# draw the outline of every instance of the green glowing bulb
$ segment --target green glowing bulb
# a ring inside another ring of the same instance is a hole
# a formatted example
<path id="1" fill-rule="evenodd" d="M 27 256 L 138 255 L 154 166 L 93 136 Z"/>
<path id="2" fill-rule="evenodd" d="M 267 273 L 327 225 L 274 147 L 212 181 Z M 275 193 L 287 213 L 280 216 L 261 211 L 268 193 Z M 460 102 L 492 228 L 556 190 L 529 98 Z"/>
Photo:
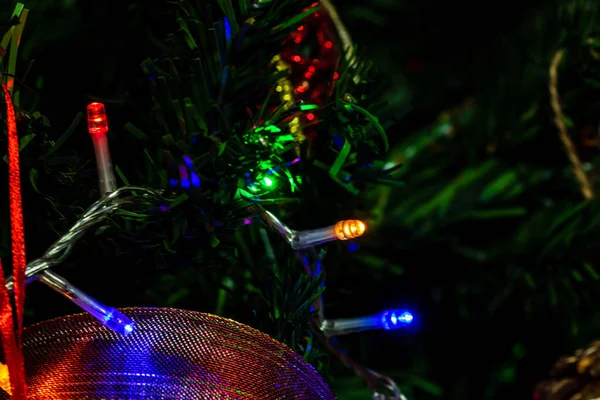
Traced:
<path id="1" fill-rule="evenodd" d="M 264 177 L 264 184 L 268 187 L 272 186 L 273 184 L 273 183 L 271 179 L 266 177 L 265 179 Z"/>

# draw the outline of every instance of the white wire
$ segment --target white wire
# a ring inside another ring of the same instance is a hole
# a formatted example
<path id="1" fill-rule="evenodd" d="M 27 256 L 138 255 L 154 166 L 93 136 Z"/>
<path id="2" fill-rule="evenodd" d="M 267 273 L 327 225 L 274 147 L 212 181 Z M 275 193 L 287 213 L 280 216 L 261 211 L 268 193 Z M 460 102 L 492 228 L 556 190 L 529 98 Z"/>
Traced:
<path id="1" fill-rule="evenodd" d="M 37 275 L 42 274 L 51 267 L 60 264 L 70 255 L 76 242 L 89 230 L 106 219 L 114 212 L 135 202 L 131 200 L 114 201 L 126 193 L 132 194 L 135 192 L 136 197 L 152 198 L 156 200 L 162 199 L 161 193 L 150 189 L 139 187 L 121 187 L 113 192 L 105 195 L 91 206 L 81 217 L 62 237 L 49 247 L 42 257 L 34 260 L 27 265 L 25 274 L 28 282 L 34 279 Z M 260 218 L 264 225 L 279 235 L 293 248 L 294 237 L 299 233 L 291 229 L 263 207 L 254 205 L 249 207 L 249 210 L 254 211 Z M 366 369 L 367 373 L 381 383 L 383 387 L 393 393 L 393 397 L 386 396 L 377 392 L 373 393 L 372 400 L 406 400 L 397 385 L 391 378 L 382 375 L 372 370 Z M 7 279 L 6 288 L 13 290 L 14 280 L 12 276 Z"/>
<path id="2" fill-rule="evenodd" d="M 115 191 L 106 195 L 93 204 L 69 230 L 58 240 L 50 246 L 43 256 L 28 263 L 26 267 L 25 275 L 28 282 L 43 271 L 53 266 L 60 264 L 69 256 L 73 249 L 74 244 L 88 231 L 99 223 L 105 220 L 109 215 L 125 206 L 133 203 L 133 201 L 123 200 L 113 201 L 124 194 L 134 192 L 139 196 L 152 197 L 158 199 L 162 198 L 159 192 L 150 189 L 139 187 L 121 187 Z M 13 290 L 14 279 L 11 275 L 7 280 L 6 286 L 9 290 Z"/>
<path id="3" fill-rule="evenodd" d="M 274 232 L 282 236 L 285 241 L 292 246 L 294 242 L 293 239 L 298 233 L 287 226 L 271 213 L 259 205 L 254 205 L 249 208 L 257 214 L 263 224 Z M 366 369 L 364 370 L 375 380 L 381 383 L 381 386 L 392 393 L 392 397 L 381 394 L 377 392 L 373 392 L 372 400 L 406 400 L 395 381 L 389 377 L 380 374 L 374 370 Z M 324 323 L 324 313 L 321 316 Z M 322 304 L 322 299 L 320 296 L 319 300 Z M 323 312 L 323 310 L 318 311 Z"/>

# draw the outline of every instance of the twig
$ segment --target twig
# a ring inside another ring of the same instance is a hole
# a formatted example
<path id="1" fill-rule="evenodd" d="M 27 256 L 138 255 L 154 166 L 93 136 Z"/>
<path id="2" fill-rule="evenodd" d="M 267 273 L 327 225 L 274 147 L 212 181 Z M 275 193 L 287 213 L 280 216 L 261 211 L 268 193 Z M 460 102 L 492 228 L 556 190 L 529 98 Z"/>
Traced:
<path id="1" fill-rule="evenodd" d="M 345 26 L 338 13 L 337 10 L 330 0 L 321 0 L 322 7 L 326 10 L 334 25 L 337 31 L 339 38 L 342 43 L 343 50 L 346 52 L 346 56 L 349 62 L 354 57 L 351 57 L 353 50 L 354 45 L 349 32 Z"/>
<path id="2" fill-rule="evenodd" d="M 551 105 L 555 115 L 554 122 L 559 132 L 559 136 L 569 160 L 573 168 L 574 174 L 579 184 L 582 195 L 587 201 L 594 197 L 591 184 L 582 168 L 581 161 L 576 152 L 574 144 L 569 137 L 567 128 L 564 122 L 564 114 L 561 107 L 558 89 L 558 67 L 564 55 L 564 49 L 559 49 L 555 54 L 550 65 L 549 72 L 549 90 L 551 98 Z"/>
<path id="3" fill-rule="evenodd" d="M 339 15 L 336 8 L 330 0 L 321 0 L 321 6 L 325 9 L 332 21 L 335 27 L 342 45 L 343 50 L 345 53 L 345 57 L 350 67 L 355 67 L 357 63 L 357 60 L 354 49 L 354 44 L 350 34 Z M 353 79 L 355 83 L 360 83 L 360 76 L 356 75 Z"/>

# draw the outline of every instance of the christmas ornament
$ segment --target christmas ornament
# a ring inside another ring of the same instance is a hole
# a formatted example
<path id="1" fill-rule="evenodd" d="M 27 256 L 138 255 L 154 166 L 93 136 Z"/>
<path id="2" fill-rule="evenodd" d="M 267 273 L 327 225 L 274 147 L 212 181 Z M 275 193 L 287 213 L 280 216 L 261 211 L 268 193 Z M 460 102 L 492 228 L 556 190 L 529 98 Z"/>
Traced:
<path id="1" fill-rule="evenodd" d="M 533 396 L 533 400 L 594 400 L 600 398 L 600 341 L 596 341 L 585 349 L 581 349 L 568 356 L 561 357 L 552 368 L 550 372 L 551 379 L 540 382 L 536 387 Z"/>
<path id="2" fill-rule="evenodd" d="M 336 398 L 317 371 L 292 350 L 263 333 L 235 321 L 212 315 L 189 311 L 161 308 L 128 308 L 120 311 L 136 322 L 136 330 L 128 336 L 120 335 L 101 325 L 89 314 L 84 313 L 51 320 L 27 328 L 22 337 L 30 400 L 43 399 L 149 399 L 259 399 L 280 399 L 327 400 Z"/>

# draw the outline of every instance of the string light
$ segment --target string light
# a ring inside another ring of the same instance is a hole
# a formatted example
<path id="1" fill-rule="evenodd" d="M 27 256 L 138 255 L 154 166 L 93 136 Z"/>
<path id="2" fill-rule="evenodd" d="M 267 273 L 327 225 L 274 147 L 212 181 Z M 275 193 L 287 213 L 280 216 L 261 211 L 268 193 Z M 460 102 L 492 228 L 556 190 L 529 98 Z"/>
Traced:
<path id="1" fill-rule="evenodd" d="M 309 248 L 332 241 L 352 239 L 363 235 L 366 230 L 366 226 L 364 222 L 357 220 L 351 220 L 341 221 L 334 225 L 327 227 L 311 230 L 296 231 L 289 228 L 270 212 L 259 206 L 251 206 L 250 208 L 257 213 L 265 225 L 282 236 L 289 243 L 292 248 L 296 250 Z"/>
<path id="2" fill-rule="evenodd" d="M 118 333 L 125 335 L 133 331 L 133 325 L 129 319 L 112 308 L 105 306 L 86 294 L 52 271 L 49 268 L 62 262 L 72 250 L 74 244 L 85 232 L 105 219 L 112 213 L 130 202 L 121 200 L 115 201 L 122 194 L 131 191 L 139 192 L 143 196 L 150 196 L 156 199 L 161 198 L 157 192 L 148 189 L 131 187 L 123 187 L 103 197 L 85 212 L 83 216 L 67 233 L 51 246 L 42 258 L 35 260 L 28 264 L 25 273 L 28 282 L 36 278 L 91 314 L 104 325 Z M 280 233 L 286 239 L 293 249 L 299 249 L 308 248 L 334 240 L 345 240 L 357 237 L 363 234 L 366 228 L 362 221 L 354 220 L 344 221 L 329 227 L 307 231 L 293 231 L 279 221 L 274 215 L 260 207 L 255 206 L 266 225 Z M 7 289 L 12 290 L 14 283 L 11 276 L 7 281 Z M 266 186 L 273 185 L 273 181 L 266 176 L 263 181 Z"/>
<path id="3" fill-rule="evenodd" d="M 103 325 L 117 333 L 126 336 L 132 333 L 134 329 L 134 322 L 122 313 L 114 308 L 105 306 L 68 282 L 67 280 L 50 270 L 46 270 L 38 276 L 39 280 L 80 307 L 98 320 Z"/>
<path id="4" fill-rule="evenodd" d="M 134 192 L 139 196 L 146 199 L 150 197 L 156 200 L 164 200 L 158 192 L 140 187 L 124 187 L 106 195 L 91 206 L 67 233 L 51 246 L 41 258 L 34 260 L 27 265 L 25 273 L 28 283 L 37 279 L 62 295 L 95 317 L 101 324 L 118 333 L 125 336 L 133 332 L 135 323 L 116 309 L 104 305 L 71 284 L 67 280 L 50 270 L 49 268 L 60 263 L 66 259 L 73 249 L 76 242 L 90 229 L 107 218 L 115 211 L 127 205 L 132 204 L 132 201 L 117 199 L 124 194 Z M 11 291 L 14 287 L 14 277 L 9 277 L 6 282 L 6 288 Z"/>
<path id="5" fill-rule="evenodd" d="M 69 232 L 51 247 L 42 258 L 34 261 L 27 266 L 26 275 L 30 278 L 35 277 L 63 295 L 90 313 L 105 326 L 125 336 L 133 331 L 134 325 L 128 318 L 112 308 L 102 305 L 47 268 L 64 260 L 83 233 L 104 219 L 111 213 L 132 202 L 112 202 L 116 197 L 128 191 L 136 191 L 137 195 L 162 199 L 159 193 L 143 188 L 123 188 L 116 190 L 116 180 L 112 171 L 107 138 L 108 126 L 104 106 L 99 103 L 92 103 L 88 108 L 88 128 L 95 146 L 102 194 L 113 191 L 115 192 L 103 197 L 88 210 Z M 283 224 L 270 213 L 258 206 L 253 206 L 249 209 L 257 211 L 263 223 L 279 233 L 296 250 L 314 251 L 314 246 L 336 240 L 348 240 L 361 236 L 367 230 L 364 222 L 356 220 L 341 221 L 330 227 L 307 231 L 294 231 Z M 414 317 L 408 311 L 387 311 L 373 316 L 343 319 L 325 320 L 321 305 L 321 333 L 328 337 L 370 329 L 396 329 L 411 323 Z M 323 63 L 319 59 L 305 60 L 296 53 L 285 57 L 300 66 L 308 64 L 308 68 L 299 74 L 308 80 L 318 74 L 331 74 L 327 58 Z M 393 393 L 394 397 L 390 397 L 374 392 L 372 399 L 405 399 L 393 380 L 367 369 L 362 369 L 367 375 L 358 374 L 368 380 L 375 379 L 380 381 L 386 389 Z M 275 88 L 286 110 L 295 105 L 297 100 L 294 95 L 294 84 L 288 79 L 282 77 Z M 328 93 L 330 88 L 317 85 L 304 81 L 297 92 L 321 105 L 320 93 Z M 295 133 L 297 141 L 304 140 L 299 118 L 293 118 L 289 124 L 290 132 Z M 291 69 L 284 58 L 277 56 L 273 60 L 278 71 Z M 303 24 L 292 37 L 295 44 L 301 43 L 307 30 Z M 254 0 L 253 7 L 260 8 L 272 2 L 272 0 Z M 319 40 L 325 49 L 333 49 L 333 43 L 320 37 Z M 269 178 L 263 178 L 262 183 L 266 186 L 271 186 L 274 182 Z M 314 113 L 308 113 L 305 118 L 311 122 L 316 119 Z M 306 105 L 301 111 L 319 108 L 318 105 Z M 97 146 L 96 137 L 104 139 L 104 145 Z M 333 80 L 339 79 L 339 74 L 333 71 Z M 179 172 L 183 182 L 187 173 Z M 246 218 L 244 224 L 252 223 L 252 219 Z M 349 357 L 340 357 L 348 364 Z M 7 284 L 7 288 L 13 284 L 11 279 Z M 195 182 L 192 170 L 191 181 Z"/>
<path id="6" fill-rule="evenodd" d="M 133 322 L 115 309 L 106 306 L 89 296 L 53 272 L 48 269 L 64 261 L 73 249 L 76 242 L 89 230 L 107 218 L 114 212 L 132 203 L 134 198 L 141 198 L 145 200 L 166 201 L 160 193 L 150 189 L 139 187 L 123 187 L 103 197 L 91 206 L 68 232 L 50 247 L 42 257 L 27 264 L 26 275 L 28 283 L 36 278 L 64 296 L 91 314 L 104 326 L 122 335 L 130 334 L 134 329 Z M 321 305 L 319 305 L 320 332 L 326 336 L 342 334 L 336 328 L 345 323 L 346 328 L 343 332 L 348 333 L 350 322 L 364 330 L 366 326 L 389 329 L 403 326 L 412 322 L 412 314 L 402 311 L 390 311 L 377 315 L 377 320 L 373 317 L 362 317 L 343 320 L 326 320 Z M 316 232 L 321 232 L 318 236 L 319 243 L 325 243 L 322 241 L 323 232 L 328 233 L 327 239 L 335 240 L 339 239 L 334 226 L 313 231 L 294 231 L 283 224 L 273 215 L 259 206 L 251 206 L 248 210 L 258 214 L 267 226 L 278 233 L 294 248 L 298 248 L 298 241 L 308 246 L 308 239 Z M 395 394 L 393 398 L 374 392 L 373 398 L 391 400 L 405 399 L 400 392 L 394 381 L 369 369 L 360 369 L 368 376 L 382 382 L 386 389 Z M 357 237 L 358 232 L 364 233 L 365 227 L 363 221 L 351 220 L 341 223 L 343 237 Z M 129 200 L 118 198 L 128 193 L 135 193 L 136 197 Z M 7 289 L 12 290 L 13 280 L 11 276 L 7 281 Z M 339 354 L 346 364 L 351 362 L 348 356 Z M 314 304 L 323 304 L 320 296 Z M 243 223 L 248 224 L 253 220 L 246 218 Z M 310 246 L 305 251 L 314 252 L 314 248 Z M 318 270 L 323 268 L 318 260 Z M 354 368 L 360 368 L 357 364 L 353 363 Z"/>
<path id="7" fill-rule="evenodd" d="M 99 179 L 99 184 L 101 195 L 115 191 L 117 187 L 117 184 L 112 165 L 107 136 L 108 128 L 107 118 L 105 108 L 102 103 L 95 102 L 87 105 L 88 130 L 92 140 L 95 152 Z"/>
<path id="8" fill-rule="evenodd" d="M 336 237 L 340 240 L 346 240 L 355 238 L 363 235 L 366 229 L 365 225 L 362 221 L 358 220 L 347 220 L 338 222 L 335 226 L 335 233 Z"/>
<path id="9" fill-rule="evenodd" d="M 361 317 L 338 319 L 330 319 L 322 321 L 320 328 L 324 334 L 328 337 L 344 335 L 368 330 L 383 329 L 387 330 L 405 327 L 411 324 L 414 318 L 411 312 L 399 310 L 389 310 L 376 315 Z"/>
<path id="10" fill-rule="evenodd" d="M 307 248 L 337 240 L 346 240 L 355 238 L 360 236 L 365 232 L 366 228 L 365 224 L 361 221 L 354 220 L 350 221 L 341 221 L 333 226 L 311 230 L 300 231 L 294 232 L 294 235 L 291 240 L 291 245 L 293 249 L 300 249 Z"/>
<path id="11" fill-rule="evenodd" d="M 101 103 L 95 102 L 87 105 L 88 130 L 91 135 L 105 135 L 108 131 L 108 126 L 106 113 L 104 105 Z"/>
<path id="12" fill-rule="evenodd" d="M 49 247 L 47 251 L 41 257 L 30 262 L 26 265 L 25 276 L 28 283 L 35 279 L 36 276 L 54 266 L 62 263 L 69 255 L 72 251 L 77 241 L 88 231 L 98 224 L 106 220 L 114 212 L 126 206 L 133 204 L 135 198 L 121 199 L 122 195 L 136 193 L 136 198 L 143 199 L 165 200 L 160 193 L 150 189 L 141 187 L 122 187 L 96 201 L 66 233 Z M 12 276 L 7 278 L 6 286 L 9 290 L 13 290 L 14 279 Z"/>

